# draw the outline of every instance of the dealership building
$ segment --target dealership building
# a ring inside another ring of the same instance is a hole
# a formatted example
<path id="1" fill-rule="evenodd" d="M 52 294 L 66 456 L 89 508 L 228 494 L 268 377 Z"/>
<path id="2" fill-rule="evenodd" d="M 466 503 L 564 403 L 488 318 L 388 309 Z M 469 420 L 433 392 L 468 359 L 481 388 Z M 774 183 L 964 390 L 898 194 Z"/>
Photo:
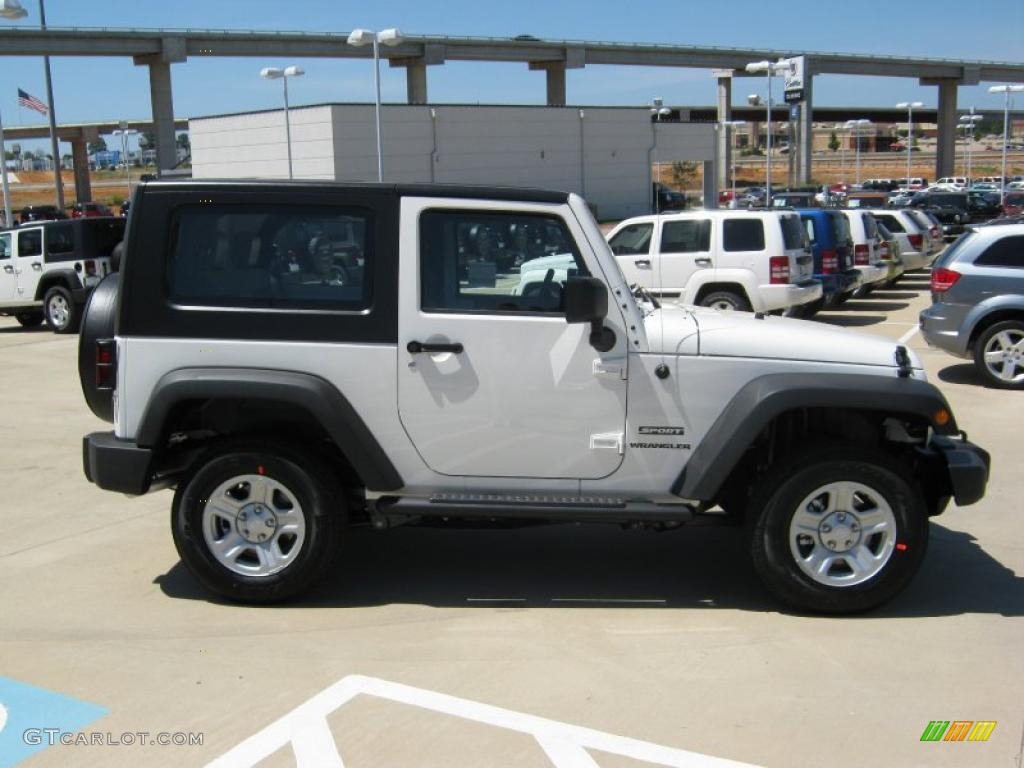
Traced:
<path id="1" fill-rule="evenodd" d="M 384 181 L 389 182 L 426 182 L 517 186 L 555 189 L 582 194 L 601 219 L 621 218 L 649 212 L 658 168 L 663 168 L 669 182 L 670 163 L 681 161 L 702 166 L 705 199 L 716 200 L 716 124 L 654 121 L 649 108 L 464 105 L 383 105 L 381 112 Z M 294 178 L 346 181 L 377 181 L 377 163 L 374 106 L 370 104 L 327 104 L 289 109 Z M 288 147 L 283 109 L 189 119 L 194 178 L 246 179 L 288 179 Z"/>

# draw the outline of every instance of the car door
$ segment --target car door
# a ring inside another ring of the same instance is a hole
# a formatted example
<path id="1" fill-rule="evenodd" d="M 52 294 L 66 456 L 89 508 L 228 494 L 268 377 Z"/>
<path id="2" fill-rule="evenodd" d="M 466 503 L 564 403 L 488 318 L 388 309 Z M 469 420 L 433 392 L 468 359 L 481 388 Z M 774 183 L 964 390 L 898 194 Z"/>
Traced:
<path id="1" fill-rule="evenodd" d="M 672 219 L 662 219 L 655 260 L 655 283 L 657 293 L 678 294 L 684 292 L 692 276 L 698 271 L 709 270 L 714 267 L 711 251 L 711 233 L 712 227 L 710 218 L 700 218 Z"/>
<path id="2" fill-rule="evenodd" d="M 5 232 L 0 234 L 0 305 L 13 303 L 16 295 L 17 287 L 13 255 L 13 233 Z"/>
<path id="3" fill-rule="evenodd" d="M 43 269 L 43 245 L 44 231 L 43 227 L 35 227 L 16 230 L 16 251 L 13 265 L 17 283 L 16 290 L 16 301 L 34 301 L 36 289 Z"/>
<path id="4" fill-rule="evenodd" d="M 399 416 L 404 429 L 424 462 L 435 472 L 452 476 L 595 479 L 611 474 L 621 465 L 626 413 L 627 340 L 618 302 L 610 301 L 604 325 L 615 333 L 615 343 L 608 352 L 599 352 L 589 343 L 590 325 L 567 323 L 564 312 L 564 282 L 573 275 L 603 277 L 588 248 L 582 230 L 568 207 L 405 197 L 401 209 L 398 370 Z"/>
<path id="5" fill-rule="evenodd" d="M 645 220 L 625 224 L 611 234 L 608 243 L 628 284 L 638 284 L 650 291 L 656 291 L 651 253 L 654 240 L 654 220 Z"/>

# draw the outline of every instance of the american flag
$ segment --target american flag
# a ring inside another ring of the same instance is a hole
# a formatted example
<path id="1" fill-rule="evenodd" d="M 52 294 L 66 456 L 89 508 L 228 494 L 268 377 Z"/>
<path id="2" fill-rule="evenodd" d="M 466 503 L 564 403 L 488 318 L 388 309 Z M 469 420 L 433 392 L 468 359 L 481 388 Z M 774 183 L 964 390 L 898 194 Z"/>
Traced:
<path id="1" fill-rule="evenodd" d="M 33 110 L 43 115 L 47 115 L 49 110 L 45 104 L 25 91 L 19 88 L 18 91 L 18 99 L 19 105 Z"/>

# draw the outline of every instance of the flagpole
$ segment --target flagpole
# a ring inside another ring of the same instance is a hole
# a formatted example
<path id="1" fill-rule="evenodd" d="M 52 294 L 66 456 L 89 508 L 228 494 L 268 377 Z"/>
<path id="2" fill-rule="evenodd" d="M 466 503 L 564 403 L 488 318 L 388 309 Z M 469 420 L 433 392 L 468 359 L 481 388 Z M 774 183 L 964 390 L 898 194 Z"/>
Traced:
<path id="1" fill-rule="evenodd" d="M 50 57 L 44 55 L 44 63 L 51 145 L 51 150 L 53 158 L 56 202 L 59 211 L 64 212 L 64 196 L 56 121 L 52 88 Z M 42 30 L 46 29 L 44 0 L 39 0 L 40 24 Z"/>
<path id="2" fill-rule="evenodd" d="M 4 227 L 10 227 L 13 225 L 10 202 L 6 153 L 3 130 L 2 115 L 0 115 L 0 161 L 2 180 L 3 208 L 4 212 Z"/>

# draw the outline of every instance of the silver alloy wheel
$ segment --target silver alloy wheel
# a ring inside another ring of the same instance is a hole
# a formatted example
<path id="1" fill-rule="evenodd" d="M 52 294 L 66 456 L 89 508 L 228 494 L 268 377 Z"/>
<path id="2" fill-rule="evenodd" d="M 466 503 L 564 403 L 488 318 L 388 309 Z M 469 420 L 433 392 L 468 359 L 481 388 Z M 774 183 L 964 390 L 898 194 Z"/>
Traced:
<path id="1" fill-rule="evenodd" d="M 888 501 L 876 490 L 860 482 L 840 481 L 826 484 L 813 491 L 799 505 L 789 525 L 790 551 L 801 570 L 817 583 L 832 587 L 845 587 L 864 583 L 879 573 L 889 560 L 896 545 L 896 520 Z"/>
<path id="2" fill-rule="evenodd" d="M 67 300 L 61 293 L 54 293 L 49 299 L 47 303 L 47 313 L 52 325 L 56 328 L 62 329 L 67 326 L 70 316 L 70 308 Z"/>
<path id="3" fill-rule="evenodd" d="M 219 485 L 204 505 L 202 517 L 203 536 L 208 549 L 220 564 L 237 574 L 252 577 L 266 577 L 278 573 L 295 561 L 304 543 L 306 528 L 305 518 L 295 494 L 279 481 L 259 474 L 248 474 L 234 477 Z"/>
<path id="4" fill-rule="evenodd" d="M 1024 331 L 1013 329 L 1007 329 L 994 335 L 988 340 L 983 353 L 984 363 L 990 374 L 996 379 L 1009 383 L 1018 383 L 1024 381 Z"/>

